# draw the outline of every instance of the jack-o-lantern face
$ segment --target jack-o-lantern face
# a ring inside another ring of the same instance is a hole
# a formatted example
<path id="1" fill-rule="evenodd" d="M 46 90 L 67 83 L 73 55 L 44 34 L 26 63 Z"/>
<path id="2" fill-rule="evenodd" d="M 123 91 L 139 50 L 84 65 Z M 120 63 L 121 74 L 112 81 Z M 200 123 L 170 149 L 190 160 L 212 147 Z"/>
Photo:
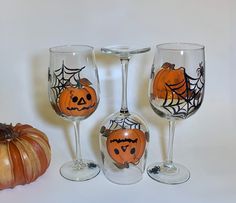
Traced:
<path id="1" fill-rule="evenodd" d="M 146 136 L 144 132 L 138 129 L 117 129 L 119 130 L 114 130 L 109 133 L 106 143 L 107 148 L 108 152 L 111 157 L 117 164 L 121 164 L 122 165 L 131 163 L 135 164 L 138 163 L 144 152 L 146 144 Z"/>
<path id="2" fill-rule="evenodd" d="M 68 116 L 79 116 L 84 117 L 88 116 L 95 111 L 97 104 L 97 98 L 95 90 L 91 87 L 87 85 L 87 86 L 76 87 L 72 86 L 65 88 L 62 92 L 59 97 L 59 101 L 58 103 L 60 111 L 64 114 Z"/>
<path id="3" fill-rule="evenodd" d="M 182 67 L 175 69 L 174 66 L 176 65 L 168 63 L 164 63 L 159 71 L 156 75 L 154 79 L 153 86 L 153 96 L 156 97 L 163 99 L 183 99 L 187 97 L 187 93 L 191 94 L 189 93 L 191 92 L 187 92 L 187 85 L 189 86 L 190 85 L 187 81 L 185 77 L 185 69 Z"/>

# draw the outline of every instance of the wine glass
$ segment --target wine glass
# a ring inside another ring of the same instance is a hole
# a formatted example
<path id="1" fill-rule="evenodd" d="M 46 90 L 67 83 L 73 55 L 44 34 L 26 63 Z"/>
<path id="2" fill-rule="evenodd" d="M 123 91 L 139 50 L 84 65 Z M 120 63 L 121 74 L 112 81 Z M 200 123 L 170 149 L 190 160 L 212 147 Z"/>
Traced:
<path id="1" fill-rule="evenodd" d="M 205 60 L 204 47 L 203 45 L 188 43 L 167 43 L 163 44 L 157 45 L 149 83 L 149 99 L 151 106 L 155 113 L 161 117 L 166 118 L 169 122 L 169 139 L 167 159 L 163 162 L 159 163 L 155 163 L 149 166 L 147 172 L 150 177 L 160 182 L 168 184 L 177 184 L 185 182 L 190 178 L 190 173 L 188 169 L 181 165 L 173 162 L 173 148 L 175 125 L 176 120 L 186 119 L 195 113 L 200 107 L 202 103 L 204 95 L 205 79 Z"/>
<path id="2" fill-rule="evenodd" d="M 99 103 L 99 81 L 94 52 L 94 48 L 86 45 L 71 45 L 69 46 L 61 46 L 50 48 L 50 65 L 48 73 L 49 88 L 48 88 L 50 103 L 55 111 L 60 117 L 73 122 L 75 134 L 76 156 L 74 160 L 66 163 L 60 168 L 60 173 L 64 178 L 75 181 L 83 181 L 88 180 L 96 176 L 100 171 L 99 165 L 90 160 L 83 160 L 81 154 L 79 130 L 80 121 L 85 119 L 94 113 Z"/>
<path id="3" fill-rule="evenodd" d="M 145 169 L 146 160 L 147 152 L 147 145 L 149 138 L 149 132 L 144 120 L 138 115 L 134 113 L 129 112 L 127 104 L 127 81 L 128 67 L 129 61 L 132 55 L 137 54 L 144 53 L 150 50 L 150 47 L 144 48 L 133 48 L 126 46 L 111 46 L 100 49 L 104 54 L 110 54 L 118 56 L 120 60 L 122 69 L 122 99 L 120 111 L 113 114 L 109 116 L 103 122 L 101 126 L 100 135 L 100 146 L 102 157 L 103 167 L 103 171 L 106 177 L 111 181 L 118 184 L 132 184 L 137 182 L 142 179 L 142 175 Z"/>

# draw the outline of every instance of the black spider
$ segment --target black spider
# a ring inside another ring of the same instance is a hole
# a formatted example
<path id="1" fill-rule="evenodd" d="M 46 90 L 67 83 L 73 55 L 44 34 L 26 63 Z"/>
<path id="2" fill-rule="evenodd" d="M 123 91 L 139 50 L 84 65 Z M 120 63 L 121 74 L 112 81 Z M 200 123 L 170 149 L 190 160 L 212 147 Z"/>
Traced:
<path id="1" fill-rule="evenodd" d="M 160 166 L 155 166 L 147 171 L 150 173 L 157 174 L 160 172 Z"/>

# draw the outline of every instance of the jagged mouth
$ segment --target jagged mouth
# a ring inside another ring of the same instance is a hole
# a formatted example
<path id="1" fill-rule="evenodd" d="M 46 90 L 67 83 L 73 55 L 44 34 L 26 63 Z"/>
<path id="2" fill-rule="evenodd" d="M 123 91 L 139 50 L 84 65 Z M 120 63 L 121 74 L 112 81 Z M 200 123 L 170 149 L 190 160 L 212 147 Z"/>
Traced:
<path id="1" fill-rule="evenodd" d="M 126 138 L 124 139 L 114 139 L 110 140 L 110 143 L 114 142 L 118 143 L 125 142 L 133 143 L 137 143 L 138 139 L 137 138 L 135 139 Z"/>
<path id="2" fill-rule="evenodd" d="M 78 107 L 67 107 L 67 110 L 72 111 L 77 110 L 75 111 L 80 111 L 87 110 L 95 106 L 95 103 L 86 107 L 82 107 L 80 110 Z"/>

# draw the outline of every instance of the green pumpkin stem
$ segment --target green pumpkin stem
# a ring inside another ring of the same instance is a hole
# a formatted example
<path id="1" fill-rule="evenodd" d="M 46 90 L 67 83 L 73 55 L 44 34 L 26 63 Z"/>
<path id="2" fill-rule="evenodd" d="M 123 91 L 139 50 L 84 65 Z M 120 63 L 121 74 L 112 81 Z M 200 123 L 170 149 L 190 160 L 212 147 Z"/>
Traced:
<path id="1" fill-rule="evenodd" d="M 3 141 L 10 141 L 15 138 L 18 137 L 18 133 L 16 133 L 13 129 L 13 128 L 12 124 L 9 125 L 0 123 L 0 142 Z"/>

